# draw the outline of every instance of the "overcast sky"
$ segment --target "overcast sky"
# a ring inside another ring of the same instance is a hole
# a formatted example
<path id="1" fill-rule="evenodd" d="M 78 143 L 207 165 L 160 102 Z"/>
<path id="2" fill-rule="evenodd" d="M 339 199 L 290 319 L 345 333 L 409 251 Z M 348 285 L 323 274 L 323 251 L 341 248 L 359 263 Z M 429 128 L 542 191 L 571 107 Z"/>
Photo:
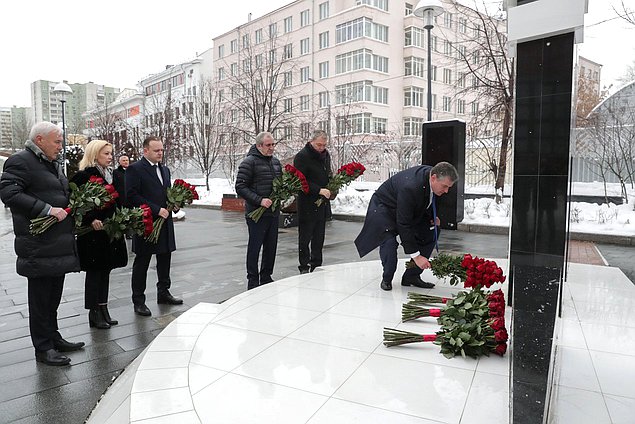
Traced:
<path id="1" fill-rule="evenodd" d="M 54 81 L 65 80 L 75 83 L 93 82 L 121 88 L 134 87 L 138 81 L 149 74 L 159 72 L 167 65 L 182 62 L 211 47 L 213 38 L 246 22 L 249 11 L 255 18 L 291 2 L 287 0 L 193 1 L 185 2 L 161 0 L 112 0 L 108 1 L 62 0 L 9 0 L 0 5 L 0 41 L 2 45 L 2 65 L 0 69 L 0 106 L 30 106 L 30 82 L 41 79 Z M 580 54 L 603 65 L 601 82 L 606 86 L 623 74 L 627 66 L 635 61 L 635 29 L 619 19 L 598 23 L 614 17 L 611 5 L 619 5 L 622 0 L 589 0 L 589 12 L 586 16 L 585 44 L 580 47 Z M 627 5 L 635 9 L 635 0 L 623 0 Z"/>

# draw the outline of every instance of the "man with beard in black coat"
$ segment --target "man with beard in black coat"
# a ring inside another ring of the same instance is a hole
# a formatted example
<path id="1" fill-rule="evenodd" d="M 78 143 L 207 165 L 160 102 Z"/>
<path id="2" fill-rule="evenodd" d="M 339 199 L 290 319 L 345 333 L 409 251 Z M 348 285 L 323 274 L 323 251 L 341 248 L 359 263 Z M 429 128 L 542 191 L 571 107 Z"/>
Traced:
<path id="1" fill-rule="evenodd" d="M 275 144 L 273 137 L 270 132 L 261 132 L 256 137 L 256 143 L 251 148 L 247 156 L 239 166 L 235 186 L 237 194 L 245 200 L 245 208 L 246 218 L 249 234 L 246 263 L 247 268 L 248 290 L 273 281 L 272 277 L 277 247 L 279 215 L 279 210 L 274 211 L 270 210 L 273 201 L 269 198 L 273 189 L 273 180 L 282 174 L 281 164 L 278 159 L 273 156 Z M 261 206 L 267 208 L 262 217 L 257 222 L 246 216 Z M 258 261 L 262 247 L 262 260 L 260 270 L 258 270 Z"/>
<path id="2" fill-rule="evenodd" d="M 73 229 L 74 221 L 64 209 L 69 203 L 69 186 L 60 156 L 63 143 L 62 130 L 51 122 L 41 122 L 33 126 L 24 150 L 13 155 L 6 160 L 0 183 L 0 196 L 3 202 L 10 207 L 13 219 L 18 274 L 28 278 L 28 301 L 30 334 L 35 350 L 36 361 L 49 365 L 61 366 L 70 364 L 70 358 L 59 353 L 78 350 L 85 346 L 83 342 L 72 343 L 64 340 L 58 331 L 57 310 L 61 300 L 66 272 L 79 272 L 80 266 Z M 34 235 L 30 234 L 30 219 L 52 216 L 58 221 L 42 234 Z"/>
<path id="3" fill-rule="evenodd" d="M 440 162 L 433 167 L 425 165 L 417 166 L 399 172 L 384 182 L 376 191 L 371 198 L 363 227 L 355 242 L 360 258 L 379 246 L 383 270 L 381 288 L 387 291 L 392 290 L 392 280 L 397 267 L 398 234 L 405 253 L 412 258 L 416 266 L 408 269 L 404 272 L 401 282 L 402 286 L 413 286 L 423 288 L 433 288 L 434 284 L 420 280 L 420 275 L 424 269 L 430 268 L 429 258 L 438 241 L 440 221 L 436 215 L 436 197 L 446 194 L 459 178 L 456 168 L 448 162 Z"/>
<path id="4" fill-rule="evenodd" d="M 297 198 L 298 220 L 299 268 L 300 273 L 307 273 L 322 265 L 323 259 L 322 251 L 324 246 L 326 220 L 331 216 L 330 202 L 332 194 L 326 187 L 332 173 L 330 155 L 326 148 L 329 139 L 325 131 L 319 130 L 314 132 L 312 139 L 296 155 L 294 159 L 294 166 L 303 173 L 309 186 L 309 194 L 300 192 Z M 324 201 L 318 206 L 315 202 L 322 197 Z"/>

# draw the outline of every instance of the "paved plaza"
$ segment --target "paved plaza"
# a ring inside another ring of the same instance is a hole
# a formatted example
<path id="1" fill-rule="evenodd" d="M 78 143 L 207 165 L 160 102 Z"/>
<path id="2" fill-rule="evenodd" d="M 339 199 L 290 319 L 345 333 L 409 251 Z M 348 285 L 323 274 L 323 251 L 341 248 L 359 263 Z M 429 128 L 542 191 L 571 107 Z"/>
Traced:
<path id="1" fill-rule="evenodd" d="M 111 314 L 120 323 L 109 330 L 90 329 L 83 305 L 83 273 L 67 275 L 62 303 L 59 309 L 61 333 L 67 340 L 87 342 L 83 351 L 69 353 L 73 366 L 57 368 L 36 364 L 28 330 L 28 315 L 26 301 L 26 280 L 15 273 L 15 260 L 10 212 L 2 207 L 0 213 L 0 336 L 0 415 L 2 422 L 35 423 L 82 423 L 111 382 L 168 324 L 185 311 L 200 302 L 220 303 L 246 290 L 246 281 L 244 260 L 247 242 L 247 230 L 242 213 L 205 209 L 187 209 L 187 219 L 175 224 L 178 248 L 172 260 L 172 293 L 184 299 L 184 306 L 156 305 L 156 289 L 153 284 L 154 268 L 150 273 L 147 304 L 154 314 L 150 319 L 134 315 L 130 299 L 131 253 L 128 267 L 116 270 L 111 274 L 110 303 Z M 441 237 L 441 248 L 446 251 L 467 252 L 481 256 L 506 258 L 509 239 L 503 235 L 481 234 L 445 231 Z M 336 220 L 328 223 L 324 256 L 326 265 L 359 261 L 352 241 L 360 230 L 362 223 Z M 274 279 L 283 279 L 297 274 L 297 228 L 281 229 Z M 620 267 L 632 281 L 635 267 L 629 257 L 629 247 L 602 245 L 598 248 L 610 265 Z M 598 259 L 594 247 L 575 245 L 573 261 L 589 263 Z M 378 252 L 372 252 L 365 260 L 378 260 Z"/>

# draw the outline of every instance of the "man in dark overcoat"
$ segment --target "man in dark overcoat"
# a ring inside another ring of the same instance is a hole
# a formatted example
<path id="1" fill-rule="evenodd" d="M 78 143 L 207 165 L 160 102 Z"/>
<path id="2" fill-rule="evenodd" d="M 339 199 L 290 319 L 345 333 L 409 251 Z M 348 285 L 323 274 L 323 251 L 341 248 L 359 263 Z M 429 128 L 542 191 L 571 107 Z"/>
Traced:
<path id="1" fill-rule="evenodd" d="M 138 207 L 143 204 L 147 204 L 152 211 L 154 221 L 160 216 L 165 219 L 157 244 L 149 242 L 140 236 L 134 234 L 132 242 L 132 249 L 135 254 L 132 273 L 132 299 L 135 313 L 142 316 L 150 316 L 151 312 L 145 303 L 146 298 L 145 294 L 147 274 L 152 255 L 156 255 L 157 279 L 157 304 L 179 305 L 183 303 L 182 299 L 175 298 L 170 292 L 171 282 L 170 276 L 171 252 L 175 251 L 176 247 L 172 214 L 167 208 L 167 190 L 171 185 L 171 179 L 169 167 L 161 164 L 163 157 L 163 144 L 159 137 L 149 136 L 143 142 L 143 157 L 128 167 L 125 181 L 127 200 L 131 207 Z"/>
<path id="2" fill-rule="evenodd" d="M 117 192 L 120 196 L 116 199 L 118 207 L 127 206 L 126 198 L 125 179 L 125 173 L 129 165 L 129 157 L 126 155 L 121 155 L 118 160 L 119 166 L 113 170 L 113 185 Z"/>
<path id="3" fill-rule="evenodd" d="M 57 310 L 61 300 L 66 272 L 79 272 L 80 266 L 74 234 L 74 221 L 64 209 L 68 206 L 70 193 L 68 181 L 64 173 L 64 168 L 59 154 L 63 145 L 62 130 L 51 122 L 41 122 L 33 126 L 24 150 L 14 154 L 6 160 L 0 183 L 0 196 L 3 202 L 11 208 L 15 237 L 15 251 L 17 255 L 17 273 L 28 278 L 29 327 L 37 361 L 49 365 L 68 365 L 71 359 L 60 353 L 77 350 L 84 346 L 83 342 L 72 343 L 64 340 L 58 331 Z M 30 234 L 30 219 L 52 216 L 58 221 L 42 234 L 34 235 Z"/>
<path id="4" fill-rule="evenodd" d="M 313 272 L 315 268 L 321 266 L 323 261 L 323 256 L 322 252 L 324 243 L 326 221 L 330 216 L 330 200 L 332 193 L 326 187 L 332 174 L 330 154 L 326 148 L 328 141 L 328 135 L 323 131 L 319 130 L 314 132 L 312 139 L 294 156 L 294 166 L 303 173 L 309 186 L 309 193 L 300 192 L 297 197 L 299 269 L 301 273 Z M 315 202 L 320 198 L 324 198 L 322 204 L 318 206 Z"/>
<path id="5" fill-rule="evenodd" d="M 280 210 L 271 211 L 272 202 L 271 195 L 273 188 L 273 180 L 282 174 L 281 162 L 273 156 L 275 144 L 272 134 L 268 132 L 261 132 L 256 137 L 256 142 L 250 149 L 246 157 L 239 166 L 235 186 L 237 194 L 245 200 L 245 212 L 249 235 L 246 261 L 248 285 L 248 290 L 273 281 L 272 276 L 277 248 L 279 219 Z M 260 207 L 267 208 L 261 218 L 256 222 L 247 215 Z M 258 260 L 262 248 L 262 258 L 260 271 L 258 267 Z"/>
<path id="6" fill-rule="evenodd" d="M 383 270 L 382 280 L 380 287 L 384 290 L 391 290 L 393 277 L 397 267 L 398 234 L 405 253 L 412 258 L 416 266 L 405 270 L 400 283 L 404 286 L 414 286 L 422 288 L 433 288 L 434 284 L 422 281 L 420 275 L 423 270 L 430 267 L 429 259 L 438 240 L 440 223 L 436 213 L 436 197 L 445 195 L 458 179 L 458 172 L 454 166 L 446 162 L 441 162 L 433 167 L 425 165 L 416 166 L 397 173 L 382 184 L 371 197 L 363 228 L 354 242 L 361 258 L 379 246 Z"/>

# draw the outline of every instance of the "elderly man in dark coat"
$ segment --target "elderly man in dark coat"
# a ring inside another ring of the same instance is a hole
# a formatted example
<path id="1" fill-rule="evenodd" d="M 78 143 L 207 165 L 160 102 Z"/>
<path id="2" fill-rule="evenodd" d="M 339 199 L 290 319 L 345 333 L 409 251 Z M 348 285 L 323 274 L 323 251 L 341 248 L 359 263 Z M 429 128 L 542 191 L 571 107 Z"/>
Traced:
<path id="1" fill-rule="evenodd" d="M 127 169 L 129 165 L 129 157 L 126 155 L 121 155 L 118 160 L 119 166 L 113 170 L 113 185 L 120 196 L 116 200 L 118 206 L 127 206 L 126 198 L 125 179 L 125 174 Z"/>
<path id="2" fill-rule="evenodd" d="M 37 361 L 50 365 L 68 365 L 71 359 L 59 353 L 77 350 L 84 346 L 83 342 L 72 343 L 63 339 L 58 330 L 57 311 L 61 299 L 66 272 L 78 272 L 80 267 L 73 230 L 74 222 L 63 209 L 69 205 L 69 187 L 59 155 L 62 148 L 62 130 L 51 122 L 40 122 L 32 128 L 24 150 L 13 155 L 6 160 L 0 183 L 0 196 L 3 202 L 10 207 L 13 219 L 18 274 L 28 278 L 28 300 L 30 333 Z M 31 218 L 54 216 L 59 221 L 40 235 L 31 235 L 29 228 Z"/>
<path id="3" fill-rule="evenodd" d="M 326 221 L 330 216 L 330 201 L 332 194 L 326 187 L 332 172 L 330 154 L 326 148 L 328 141 L 327 134 L 323 131 L 319 130 L 314 132 L 312 139 L 295 155 L 294 166 L 303 173 L 309 186 L 309 194 L 300 192 L 297 197 L 298 223 L 298 231 L 299 269 L 300 273 L 307 273 L 322 265 L 323 259 L 322 253 L 324 242 Z M 316 201 L 321 197 L 325 200 L 320 206 L 316 205 Z"/>
<path id="4" fill-rule="evenodd" d="M 397 267 L 398 234 L 405 253 L 411 257 L 417 266 L 406 270 L 400 283 L 404 286 L 414 286 L 422 288 L 433 288 L 434 284 L 422 281 L 419 276 L 423 270 L 430 267 L 429 259 L 438 239 L 440 223 L 436 214 L 436 203 L 435 198 L 444 195 L 458 179 L 458 172 L 454 166 L 446 162 L 441 162 L 433 167 L 423 165 L 410 168 L 396 174 L 383 183 L 371 197 L 363 228 L 354 242 L 361 258 L 379 246 L 383 270 L 381 286 L 382 290 L 391 290 L 393 277 Z"/>
<path id="5" fill-rule="evenodd" d="M 235 186 L 237 194 L 245 200 L 246 207 L 244 211 L 247 215 L 262 206 L 267 209 L 257 223 L 247 216 L 246 220 L 249 233 L 246 262 L 247 269 L 248 289 L 252 289 L 264 284 L 272 282 L 272 274 L 274 268 L 278 236 L 279 210 L 271 211 L 272 200 L 269 198 L 273 189 L 273 180 L 283 172 L 278 158 L 273 157 L 275 142 L 270 132 L 262 132 L 256 136 L 256 141 L 239 167 Z M 258 268 L 258 260 L 262 248 L 262 260 L 260 270 Z"/>
<path id="6" fill-rule="evenodd" d="M 152 211 L 154 220 L 160 216 L 166 220 L 163 226 L 157 243 L 147 242 L 143 237 L 135 235 L 132 242 L 132 250 L 136 254 L 133 265 L 132 278 L 132 298 L 135 313 L 142 316 L 150 316 L 151 312 L 145 303 L 145 294 L 147 274 L 152 255 L 156 255 L 157 265 L 157 304 L 179 305 L 184 302 L 180 299 L 175 298 L 170 292 L 171 282 L 170 275 L 171 253 L 176 250 L 174 230 L 171 211 L 167 211 L 167 190 L 171 184 L 170 169 L 160 163 L 163 158 L 163 143 L 158 137 L 150 136 L 143 141 L 143 158 L 129 166 L 126 172 L 125 184 L 129 206 L 138 207 L 143 204 L 147 204 Z"/>

